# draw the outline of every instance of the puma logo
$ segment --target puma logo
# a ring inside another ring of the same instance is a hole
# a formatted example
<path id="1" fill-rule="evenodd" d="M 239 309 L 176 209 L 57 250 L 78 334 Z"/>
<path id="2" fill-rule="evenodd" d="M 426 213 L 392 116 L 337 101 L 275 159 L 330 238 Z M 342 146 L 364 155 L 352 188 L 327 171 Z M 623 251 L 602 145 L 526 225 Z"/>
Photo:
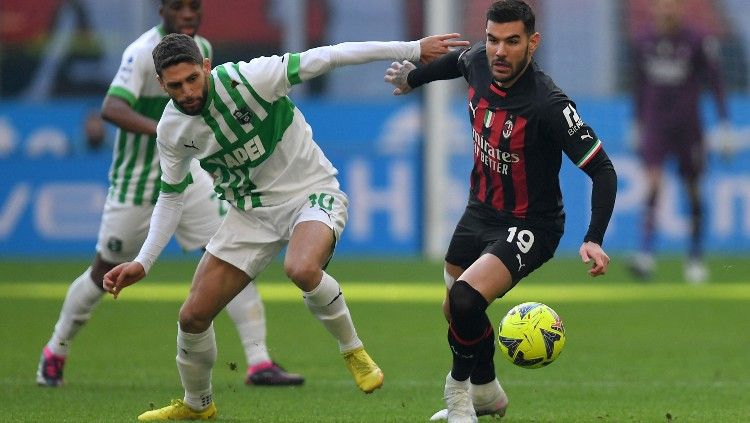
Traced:
<path id="1" fill-rule="evenodd" d="M 197 150 L 199 150 L 199 146 L 198 148 L 195 144 L 195 140 L 191 140 L 191 144 L 183 144 L 183 146 L 189 148 L 193 148 Z"/>
<path id="2" fill-rule="evenodd" d="M 518 271 L 520 272 L 520 270 L 526 265 L 522 263 L 522 260 L 520 254 L 516 254 L 516 257 L 519 263 Z"/>
<path id="3" fill-rule="evenodd" d="M 580 139 L 583 140 L 588 138 L 593 140 L 593 135 L 592 137 L 587 129 L 586 134 L 580 136 Z"/>
<path id="4" fill-rule="evenodd" d="M 452 345 L 450 345 L 450 347 L 455 355 L 462 358 L 466 359 L 470 359 L 474 358 L 474 355 L 472 354 L 463 354 L 457 351 L 455 347 Z"/>
<path id="5" fill-rule="evenodd" d="M 475 117 L 476 111 L 478 107 L 473 107 L 473 106 L 470 100 L 469 103 L 469 108 L 471 111 L 472 118 L 473 117 Z"/>
<path id="6" fill-rule="evenodd" d="M 318 209 L 322 212 L 326 214 L 329 220 L 329 221 L 333 222 L 332 216 L 331 212 L 325 209 L 319 207 Z"/>

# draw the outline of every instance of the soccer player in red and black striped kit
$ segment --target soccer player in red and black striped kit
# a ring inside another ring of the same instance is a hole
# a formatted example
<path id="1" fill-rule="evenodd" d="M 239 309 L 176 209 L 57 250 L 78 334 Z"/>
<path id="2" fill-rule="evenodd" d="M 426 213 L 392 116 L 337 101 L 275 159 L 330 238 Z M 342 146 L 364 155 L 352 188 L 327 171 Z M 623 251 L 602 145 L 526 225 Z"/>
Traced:
<path id="1" fill-rule="evenodd" d="M 446 379 L 445 394 L 447 409 L 432 418 L 447 418 L 451 422 L 474 422 L 479 414 L 503 415 L 509 402 L 496 377 L 493 361 L 495 347 L 493 326 L 485 312 L 489 304 L 509 291 L 518 282 L 553 256 L 564 229 L 564 215 L 559 176 L 563 153 L 592 178 L 591 221 L 579 251 L 582 261 L 593 264 L 588 274 L 598 277 L 606 272 L 609 260 L 601 245 L 615 202 L 617 179 L 614 168 L 594 130 L 581 119 L 572 100 L 565 95 L 532 59 L 542 37 L 535 30 L 535 17 L 531 8 L 521 0 L 503 0 L 492 3 L 487 13 L 485 42 L 447 54 L 429 65 L 417 68 L 409 62 L 393 63 L 386 73 L 385 80 L 395 86 L 394 94 L 400 95 L 431 81 L 464 77 L 468 83 L 468 109 L 474 148 L 474 160 L 468 205 L 454 232 L 445 259 L 446 298 L 444 312 L 449 322 L 448 341 L 453 357 L 453 367 Z"/>

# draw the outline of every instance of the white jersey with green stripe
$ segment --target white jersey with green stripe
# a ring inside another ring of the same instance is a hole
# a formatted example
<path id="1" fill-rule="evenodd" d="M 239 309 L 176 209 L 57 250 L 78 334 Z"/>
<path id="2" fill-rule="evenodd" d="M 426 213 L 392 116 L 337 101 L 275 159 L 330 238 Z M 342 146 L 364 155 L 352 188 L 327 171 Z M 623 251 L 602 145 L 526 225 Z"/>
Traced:
<path id="1" fill-rule="evenodd" d="M 117 128 L 116 138 L 109 175 L 109 196 L 122 203 L 138 205 L 147 204 L 155 204 L 158 197 L 161 175 L 158 155 L 156 149 L 155 136 L 130 132 Z M 165 35 L 161 26 L 157 26 L 144 33 L 124 50 L 120 67 L 106 94 L 123 99 L 137 112 L 158 121 L 169 99 L 158 83 L 152 56 L 152 50 Z M 211 44 L 204 37 L 194 36 L 204 56 L 210 58 L 212 54 Z"/>
<path id="2" fill-rule="evenodd" d="M 214 177 L 214 187 L 221 198 L 244 210 L 252 208 L 280 204 L 309 188 L 319 184 L 334 181 L 337 171 L 313 140 L 312 131 L 302 114 L 287 96 L 293 85 L 326 72 L 335 67 L 384 59 L 418 59 L 420 54 L 419 42 L 363 42 L 321 47 L 301 53 L 255 58 L 249 62 L 227 63 L 216 67 L 210 74 L 208 96 L 201 114 L 193 116 L 183 114 L 173 100 L 168 103 L 157 129 L 158 148 L 162 163 L 162 189 L 181 193 L 190 181 L 189 164 L 191 158 L 199 159 L 202 167 Z"/>

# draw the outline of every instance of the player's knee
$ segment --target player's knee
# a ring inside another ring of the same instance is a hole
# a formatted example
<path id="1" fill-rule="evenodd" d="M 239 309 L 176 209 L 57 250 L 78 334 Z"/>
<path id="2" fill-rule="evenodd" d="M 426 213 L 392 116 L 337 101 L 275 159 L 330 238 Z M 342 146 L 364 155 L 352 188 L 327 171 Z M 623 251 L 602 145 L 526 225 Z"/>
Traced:
<path id="1" fill-rule="evenodd" d="M 199 333 L 203 332 L 209 328 L 212 321 L 212 317 L 188 307 L 182 307 L 179 314 L 179 324 L 180 328 L 183 332 L 194 333 Z"/>
<path id="2" fill-rule="evenodd" d="M 449 313 L 454 318 L 461 318 L 478 314 L 483 314 L 489 304 L 480 293 L 465 281 L 457 280 L 449 291 L 448 300 L 450 308 Z"/>
<path id="3" fill-rule="evenodd" d="M 304 288 L 305 287 L 316 286 L 322 277 L 321 273 L 322 271 L 320 265 L 317 264 L 310 261 L 301 260 L 292 262 L 287 260 L 284 264 L 285 275 L 299 286 Z"/>

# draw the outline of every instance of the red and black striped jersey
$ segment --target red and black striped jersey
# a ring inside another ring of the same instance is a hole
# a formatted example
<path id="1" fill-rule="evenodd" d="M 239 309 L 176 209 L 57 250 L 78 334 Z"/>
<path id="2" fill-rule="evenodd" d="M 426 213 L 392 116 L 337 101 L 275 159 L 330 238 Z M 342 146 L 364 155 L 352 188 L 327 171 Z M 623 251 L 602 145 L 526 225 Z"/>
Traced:
<path id="1" fill-rule="evenodd" d="M 460 53 L 457 63 L 458 70 L 468 83 L 468 112 L 472 130 L 474 162 L 470 180 L 471 198 L 493 208 L 503 214 L 530 220 L 555 218 L 564 216 L 559 177 L 563 152 L 581 169 L 597 155 L 602 145 L 592 128 L 583 121 L 576 110 L 576 105 L 533 61 L 510 88 L 503 88 L 493 79 L 485 52 L 484 44 L 480 43 Z"/>

